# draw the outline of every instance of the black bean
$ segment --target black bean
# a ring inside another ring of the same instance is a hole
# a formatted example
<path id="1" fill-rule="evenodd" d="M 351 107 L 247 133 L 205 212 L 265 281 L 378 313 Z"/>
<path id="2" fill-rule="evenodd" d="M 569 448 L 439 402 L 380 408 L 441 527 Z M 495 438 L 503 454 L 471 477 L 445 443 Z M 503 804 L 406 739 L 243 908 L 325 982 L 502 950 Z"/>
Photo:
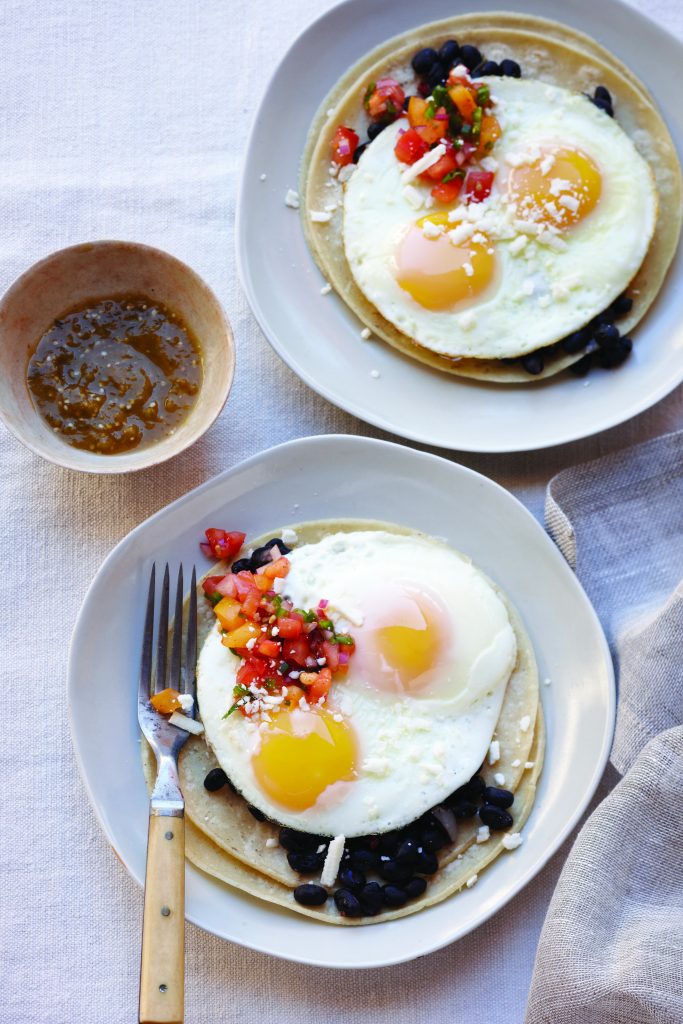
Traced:
<path id="1" fill-rule="evenodd" d="M 475 800 L 482 795 L 485 787 L 485 782 L 482 776 L 478 774 L 469 779 L 471 780 L 458 790 L 470 798 Z"/>
<path id="2" fill-rule="evenodd" d="M 592 367 L 593 359 L 593 353 L 589 352 L 569 368 L 572 374 L 578 377 L 586 376 Z"/>
<path id="3" fill-rule="evenodd" d="M 211 792 L 215 792 L 222 788 L 228 781 L 226 773 L 222 769 L 217 767 L 210 770 L 207 774 L 204 780 L 204 786 L 207 791 Z"/>
<path id="4" fill-rule="evenodd" d="M 406 883 L 403 887 L 409 899 L 414 899 L 420 896 L 426 891 L 427 883 L 425 879 L 417 876 L 415 876 Z"/>
<path id="5" fill-rule="evenodd" d="M 410 95 L 406 95 L 404 98 L 403 104 L 403 108 L 402 108 L 404 112 L 407 112 L 409 107 L 410 101 Z"/>
<path id="6" fill-rule="evenodd" d="M 472 73 L 472 78 L 480 78 L 486 76 L 500 76 L 502 72 L 499 64 L 494 61 L 487 60 L 478 65 Z"/>
<path id="7" fill-rule="evenodd" d="M 434 852 L 446 846 L 449 842 L 449 838 L 448 834 L 442 826 L 435 820 L 420 831 L 420 845 L 427 851 Z"/>
<path id="8" fill-rule="evenodd" d="M 598 85 L 595 90 L 594 95 L 595 98 L 605 101 L 611 104 L 613 100 L 609 91 L 606 87 L 602 85 Z"/>
<path id="9" fill-rule="evenodd" d="M 452 39 L 445 42 L 440 48 L 438 52 L 438 57 L 443 63 L 447 64 L 449 68 L 454 66 L 458 60 L 460 55 L 460 48 L 458 42 Z"/>
<path id="10" fill-rule="evenodd" d="M 411 61 L 411 65 L 416 74 L 421 75 L 425 75 L 438 57 L 437 51 L 430 47 L 428 47 L 417 52 L 413 57 Z"/>
<path id="11" fill-rule="evenodd" d="M 411 877 L 415 870 L 414 866 L 408 866 L 400 864 L 395 859 L 390 859 L 386 861 L 380 861 L 377 867 L 377 871 L 381 878 L 388 882 L 397 883 L 401 884 L 406 881 Z"/>
<path id="12" fill-rule="evenodd" d="M 339 873 L 339 881 L 343 887 L 355 892 L 357 892 L 365 886 L 367 880 L 363 872 L 350 866 L 342 868 Z"/>
<path id="13" fill-rule="evenodd" d="M 473 817 L 477 811 L 477 805 L 472 801 L 466 799 L 454 800 L 452 798 L 448 800 L 448 805 L 458 820 L 464 820 Z"/>
<path id="14" fill-rule="evenodd" d="M 236 574 L 242 571 L 251 571 L 252 564 L 250 558 L 244 558 L 234 561 L 231 567 L 231 572 Z"/>
<path id="15" fill-rule="evenodd" d="M 287 554 L 292 550 L 284 542 L 281 538 L 273 538 L 262 546 L 255 549 L 250 558 L 251 567 L 252 571 L 265 565 L 269 564 L 272 560 L 270 552 L 273 547 L 277 546 L 282 556 Z"/>
<path id="16" fill-rule="evenodd" d="M 466 44 L 460 47 L 460 61 L 471 71 L 482 63 L 482 55 L 477 47 L 469 44 Z"/>
<path id="17" fill-rule="evenodd" d="M 398 848 L 396 856 L 396 861 L 399 865 L 410 867 L 415 864 L 417 857 L 418 844 L 416 840 L 411 838 L 406 838 Z"/>
<path id="18" fill-rule="evenodd" d="M 578 330 L 567 336 L 560 343 L 563 350 L 568 354 L 575 354 L 585 348 L 587 339 L 583 330 Z"/>
<path id="19" fill-rule="evenodd" d="M 287 859 L 291 868 L 301 874 L 311 874 L 321 870 L 324 862 L 324 856 L 312 852 L 290 851 L 287 856 Z"/>
<path id="20" fill-rule="evenodd" d="M 506 789 L 490 786 L 485 789 L 484 796 L 485 801 L 498 807 L 505 809 L 511 806 L 514 801 L 514 794 Z"/>
<path id="21" fill-rule="evenodd" d="M 608 346 L 604 346 L 598 350 L 597 357 L 598 361 L 603 368 L 609 369 L 614 368 L 622 364 L 631 353 L 633 345 L 632 340 L 628 337 L 620 337 Z"/>
<path id="22" fill-rule="evenodd" d="M 313 883 L 305 883 L 296 887 L 293 892 L 295 900 L 302 905 L 307 906 L 321 906 L 327 900 L 328 894 L 326 890 L 320 885 Z"/>
<path id="23" fill-rule="evenodd" d="M 338 909 L 342 916 L 354 918 L 362 916 L 363 911 L 358 897 L 348 890 L 343 888 L 338 888 L 334 894 L 334 901 Z"/>
<path id="24" fill-rule="evenodd" d="M 438 869 L 438 861 L 435 854 L 426 850 L 422 850 L 418 855 L 414 870 L 422 874 L 430 875 L 435 873 Z"/>
<path id="25" fill-rule="evenodd" d="M 368 127 L 367 133 L 370 141 L 373 141 L 387 126 L 389 122 L 374 121 Z"/>
<path id="26" fill-rule="evenodd" d="M 266 815 L 261 811 L 257 808 L 251 805 L 247 805 L 247 809 L 251 814 L 257 821 L 262 822 L 266 820 Z"/>
<path id="27" fill-rule="evenodd" d="M 521 360 L 522 365 L 525 371 L 532 375 L 537 375 L 543 372 L 544 366 L 544 357 L 537 351 L 524 356 Z"/>
<path id="28" fill-rule="evenodd" d="M 520 66 L 516 61 L 509 59 L 505 59 L 500 62 L 500 71 L 501 75 L 516 78 L 521 78 L 521 70 Z"/>
<path id="29" fill-rule="evenodd" d="M 596 330 L 594 336 L 595 340 L 599 347 L 608 347 L 614 344 L 620 337 L 620 333 L 617 327 L 612 323 L 606 323 L 599 326 Z"/>
<path id="30" fill-rule="evenodd" d="M 357 164 L 360 158 L 367 147 L 367 143 L 363 143 L 356 147 L 352 159 L 354 164 Z"/>
<path id="31" fill-rule="evenodd" d="M 288 851 L 305 852 L 313 852 L 317 851 L 318 846 L 325 842 L 321 837 L 284 827 L 280 830 L 279 839 L 280 845 Z"/>
<path id="32" fill-rule="evenodd" d="M 448 75 L 450 69 L 442 62 L 438 60 L 433 63 L 426 76 L 427 81 L 432 88 L 434 88 L 445 81 Z"/>
<path id="33" fill-rule="evenodd" d="M 378 882 L 374 881 L 366 884 L 358 895 L 359 900 L 364 914 L 371 916 L 375 916 L 380 910 L 383 904 L 383 888 Z"/>
<path id="34" fill-rule="evenodd" d="M 375 870 L 378 862 L 378 856 L 375 852 L 368 849 L 358 849 L 349 852 L 349 862 L 351 866 L 365 872 Z"/>
<path id="35" fill-rule="evenodd" d="M 385 885 L 383 891 L 384 901 L 387 906 L 391 908 L 398 908 L 404 905 L 408 901 L 408 896 L 405 890 L 395 885 Z"/>
<path id="36" fill-rule="evenodd" d="M 593 98 L 591 101 L 598 109 L 602 110 L 606 113 L 613 118 L 614 116 L 614 111 L 611 103 L 605 100 L 597 98 Z"/>
<path id="37" fill-rule="evenodd" d="M 480 808 L 479 815 L 483 823 L 487 825 L 493 830 L 505 830 L 510 828 L 513 823 L 513 817 L 505 810 L 490 803 L 486 803 Z"/>
<path id="38" fill-rule="evenodd" d="M 378 848 L 380 853 L 391 856 L 395 855 L 400 841 L 399 834 L 395 831 L 390 831 L 379 836 Z"/>
<path id="39" fill-rule="evenodd" d="M 633 304 L 633 299 L 624 292 L 619 296 L 614 301 L 609 308 L 609 311 L 614 318 L 619 318 L 626 315 L 631 311 Z"/>

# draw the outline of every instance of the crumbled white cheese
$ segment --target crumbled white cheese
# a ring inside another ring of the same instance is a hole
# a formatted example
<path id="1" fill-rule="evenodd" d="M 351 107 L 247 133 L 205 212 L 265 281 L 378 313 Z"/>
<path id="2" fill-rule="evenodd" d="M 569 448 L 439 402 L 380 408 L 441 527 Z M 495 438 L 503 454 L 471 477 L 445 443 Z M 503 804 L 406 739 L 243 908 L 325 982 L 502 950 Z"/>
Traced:
<path id="1" fill-rule="evenodd" d="M 571 195 L 563 195 L 558 199 L 559 205 L 569 210 L 570 212 L 575 213 L 578 209 L 580 204 L 578 197 Z"/>
<path id="2" fill-rule="evenodd" d="M 380 377 L 380 373 L 378 370 L 374 369 L 370 371 L 370 376 L 374 379 L 379 379 Z"/>
<path id="3" fill-rule="evenodd" d="M 466 276 L 471 277 L 474 275 L 474 270 L 473 266 L 471 262 L 467 261 L 462 265 L 465 272 Z"/>
<path id="4" fill-rule="evenodd" d="M 192 711 L 194 706 L 194 697 L 190 694 L 179 694 L 178 699 L 181 705 L 182 712 L 188 713 Z"/>
<path id="5" fill-rule="evenodd" d="M 429 151 L 422 157 L 413 164 L 409 166 L 402 172 L 401 181 L 405 185 L 411 182 L 430 167 L 439 161 L 446 154 L 446 148 L 444 144 L 440 143 Z"/>
<path id="6" fill-rule="evenodd" d="M 549 678 L 545 678 L 543 681 L 543 685 L 546 686 L 550 686 L 551 684 L 551 679 Z"/>
<path id="7" fill-rule="evenodd" d="M 440 236 L 443 232 L 442 226 L 431 221 L 428 220 L 423 223 L 422 230 L 423 236 L 428 239 L 434 239 Z"/>
<path id="8" fill-rule="evenodd" d="M 498 169 L 499 165 L 497 160 L 493 156 L 488 156 L 480 160 L 480 167 L 486 171 L 495 173 Z"/>
<path id="9" fill-rule="evenodd" d="M 354 173 L 358 165 L 351 163 L 340 168 L 337 176 L 339 181 L 343 183 L 347 182 Z"/>
<path id="10" fill-rule="evenodd" d="M 175 710 L 168 720 L 170 724 L 178 728 L 198 736 L 204 732 L 204 727 L 202 723 L 189 718 Z"/>
<path id="11" fill-rule="evenodd" d="M 372 334 L 371 330 L 367 327 L 365 327 L 360 331 L 360 336 L 363 340 L 367 340 L 371 338 Z"/>
<path id="12" fill-rule="evenodd" d="M 468 878 L 465 884 L 468 889 L 473 887 L 476 883 L 478 879 L 478 874 L 475 874 Z"/>
<path id="13" fill-rule="evenodd" d="M 483 825 L 478 828 L 476 839 L 477 844 L 481 844 L 488 841 L 490 838 L 490 829 L 488 825 Z"/>
<path id="14" fill-rule="evenodd" d="M 559 196 L 563 193 L 570 192 L 572 188 L 572 184 L 569 180 L 560 178 L 552 178 L 549 190 L 550 195 L 555 196 Z"/>
<path id="15" fill-rule="evenodd" d="M 520 719 L 519 724 L 519 728 L 521 732 L 527 732 L 531 724 L 531 720 L 529 715 L 525 715 Z"/>
<path id="16" fill-rule="evenodd" d="M 407 185 L 402 192 L 403 196 L 413 209 L 418 210 L 422 207 L 424 200 L 420 192 L 413 185 Z"/>
<path id="17" fill-rule="evenodd" d="M 321 874 L 320 884 L 325 887 L 331 887 L 334 883 L 336 879 L 344 850 L 345 840 L 345 835 L 338 835 L 330 843 Z"/>
<path id="18" fill-rule="evenodd" d="M 525 764 L 525 770 L 529 770 L 533 768 L 535 766 L 535 762 L 533 761 L 527 761 Z"/>
<path id="19" fill-rule="evenodd" d="M 512 767 L 515 768 L 519 767 L 521 764 L 521 760 L 517 758 L 518 759 L 513 760 L 511 764 Z"/>
<path id="20" fill-rule="evenodd" d="M 300 205 L 300 201 L 298 193 L 294 190 L 290 188 L 287 191 L 285 198 L 285 204 L 289 207 L 294 209 L 298 209 Z"/>
<path id="21" fill-rule="evenodd" d="M 268 837 L 265 844 L 267 848 L 271 849 L 278 846 L 278 839 L 274 837 Z"/>
<path id="22" fill-rule="evenodd" d="M 492 740 L 489 748 L 488 759 L 489 765 L 494 765 L 500 758 L 500 744 L 498 740 Z"/>
<path id="23" fill-rule="evenodd" d="M 285 580 L 280 577 L 276 577 L 272 582 L 272 589 L 276 594 L 280 594 L 284 592 L 285 584 Z"/>
<path id="24" fill-rule="evenodd" d="M 321 287 L 320 292 L 321 295 L 326 295 L 331 293 L 332 289 L 332 288 L 331 284 L 327 283 Z"/>
<path id="25" fill-rule="evenodd" d="M 511 255 L 517 255 L 523 251 L 528 242 L 528 236 L 521 234 L 514 238 L 508 247 Z"/>
<path id="26" fill-rule="evenodd" d="M 328 223 L 332 218 L 332 213 L 328 211 L 318 211 L 312 210 L 309 214 L 310 220 L 314 223 Z"/>
<path id="27" fill-rule="evenodd" d="M 260 180 L 263 181 L 265 181 L 267 177 L 268 176 L 264 173 L 263 172 L 260 176 Z"/>
<path id="28" fill-rule="evenodd" d="M 448 237 L 452 244 L 459 246 L 462 242 L 467 240 L 472 237 L 476 230 L 475 224 L 463 221 L 457 224 L 455 228 L 451 229 L 448 233 Z M 449 215 L 449 221 L 452 215 L 455 211 L 451 211 Z"/>
<path id="29" fill-rule="evenodd" d="M 508 850 L 513 850 L 518 848 L 523 843 L 523 838 L 519 832 L 515 832 L 513 833 L 507 833 L 503 835 L 502 842 L 503 847 Z"/>
<path id="30" fill-rule="evenodd" d="M 253 649 L 256 643 L 257 638 L 256 637 L 252 637 L 247 641 L 246 646 L 245 644 L 246 649 L 251 650 Z"/>
<path id="31" fill-rule="evenodd" d="M 498 786 L 504 786 L 506 782 L 506 776 L 502 773 L 494 773 L 494 780 Z"/>
<path id="32" fill-rule="evenodd" d="M 540 165 L 540 169 L 543 176 L 545 176 L 549 173 L 553 166 L 555 162 L 555 156 L 552 154 L 546 154 L 541 161 Z"/>

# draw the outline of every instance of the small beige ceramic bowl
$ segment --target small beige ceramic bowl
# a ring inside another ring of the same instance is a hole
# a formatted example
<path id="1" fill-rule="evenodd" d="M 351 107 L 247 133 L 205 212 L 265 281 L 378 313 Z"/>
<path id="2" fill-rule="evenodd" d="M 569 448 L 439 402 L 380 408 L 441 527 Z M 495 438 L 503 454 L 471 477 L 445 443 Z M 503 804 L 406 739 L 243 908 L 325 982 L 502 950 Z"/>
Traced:
<path id="1" fill-rule="evenodd" d="M 162 462 L 183 451 L 203 435 L 221 411 L 228 396 L 234 372 L 234 345 L 231 328 L 215 295 L 192 269 L 167 253 L 141 244 L 117 241 L 99 241 L 70 247 L 56 252 L 32 266 L 10 288 L 0 302 L 0 416 L 16 437 L 37 454 L 60 466 L 92 473 L 121 473 L 143 469 Z M 35 409 L 25 379 L 29 359 L 41 336 L 55 319 L 73 307 L 121 294 L 143 294 L 161 303 L 180 315 L 200 343 L 203 357 L 203 382 L 196 402 L 186 418 L 173 434 L 139 450 L 113 455 L 97 454 L 71 447 L 52 430 Z"/>

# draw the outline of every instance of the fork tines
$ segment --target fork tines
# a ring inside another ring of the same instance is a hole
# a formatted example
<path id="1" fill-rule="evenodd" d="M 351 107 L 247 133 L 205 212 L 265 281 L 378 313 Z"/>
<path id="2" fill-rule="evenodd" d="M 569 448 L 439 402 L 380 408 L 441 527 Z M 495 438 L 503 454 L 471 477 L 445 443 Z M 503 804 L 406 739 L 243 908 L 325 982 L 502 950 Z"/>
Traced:
<path id="1" fill-rule="evenodd" d="M 143 637 L 139 694 L 140 703 L 146 703 L 151 695 L 169 687 L 195 698 L 196 694 L 197 618 L 196 568 L 192 569 L 187 621 L 183 646 L 183 604 L 184 586 L 183 567 L 179 566 L 176 584 L 174 613 L 170 639 L 169 625 L 170 571 L 166 563 L 162 584 L 156 633 L 156 657 L 154 666 L 154 628 L 156 585 L 156 566 L 152 565 L 149 586 Z M 195 711 L 193 703 L 192 712 L 185 712 L 194 718 Z M 168 653 L 169 640 L 171 648 L 169 665 Z"/>

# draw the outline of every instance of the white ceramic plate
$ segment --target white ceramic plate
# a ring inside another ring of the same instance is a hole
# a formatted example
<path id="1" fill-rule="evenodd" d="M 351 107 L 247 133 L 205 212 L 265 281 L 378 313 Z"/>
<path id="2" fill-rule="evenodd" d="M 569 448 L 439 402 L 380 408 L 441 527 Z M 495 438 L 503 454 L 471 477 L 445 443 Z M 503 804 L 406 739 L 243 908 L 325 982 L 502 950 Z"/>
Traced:
<path id="1" fill-rule="evenodd" d="M 248 147 L 238 205 L 237 246 L 241 277 L 250 305 L 273 348 L 306 383 L 334 404 L 381 428 L 422 443 L 466 451 L 499 452 L 538 449 L 588 436 L 627 420 L 664 397 L 683 379 L 683 326 L 676 286 L 683 264 L 680 251 L 665 286 L 648 318 L 634 331 L 636 343 L 632 357 L 617 372 L 594 371 L 585 382 L 566 374 L 545 383 L 503 387 L 453 378 L 400 355 L 384 343 L 360 339 L 361 325 L 334 294 L 321 297 L 322 277 L 306 247 L 297 211 L 284 206 L 285 190 L 297 187 L 300 158 L 309 126 L 320 102 L 344 71 L 370 49 L 416 24 L 464 12 L 496 8 L 489 0 L 459 0 L 455 5 L 439 0 L 423 0 L 417 9 L 413 0 L 346 0 L 313 23 L 295 42 L 275 72 L 257 116 Z M 504 8 L 557 19 L 591 34 L 625 62 L 649 86 L 665 116 L 680 153 L 683 149 L 683 106 L 678 99 L 683 83 L 683 46 L 648 19 L 616 0 L 521 0 L 511 0 Z"/>
<path id="2" fill-rule="evenodd" d="M 326 926 L 239 894 L 188 866 L 186 907 L 188 919 L 217 935 L 284 958 L 337 967 L 371 967 L 408 960 L 442 946 L 467 933 L 500 908 L 538 872 L 577 821 L 600 779 L 610 747 L 615 711 L 614 684 L 610 658 L 598 620 L 573 573 L 532 515 L 509 493 L 481 475 L 440 458 L 385 442 L 346 436 L 324 436 L 290 442 L 258 455 L 186 495 L 133 530 L 107 557 L 84 601 L 72 639 L 68 688 L 74 746 L 87 790 L 112 846 L 138 883 L 144 879 L 147 821 L 147 795 L 141 771 L 135 692 L 145 591 L 151 562 L 196 563 L 202 573 L 211 565 L 199 553 L 198 542 L 206 526 L 236 527 L 257 535 L 298 521 L 345 517 L 384 519 L 445 537 L 453 546 L 469 554 L 510 596 L 522 614 L 535 647 L 542 679 L 551 678 L 551 686 L 541 686 L 548 731 L 547 755 L 537 802 L 524 830 L 525 844 L 486 870 L 475 887 L 456 896 L 457 914 L 451 901 L 394 922 L 353 929 Z"/>

